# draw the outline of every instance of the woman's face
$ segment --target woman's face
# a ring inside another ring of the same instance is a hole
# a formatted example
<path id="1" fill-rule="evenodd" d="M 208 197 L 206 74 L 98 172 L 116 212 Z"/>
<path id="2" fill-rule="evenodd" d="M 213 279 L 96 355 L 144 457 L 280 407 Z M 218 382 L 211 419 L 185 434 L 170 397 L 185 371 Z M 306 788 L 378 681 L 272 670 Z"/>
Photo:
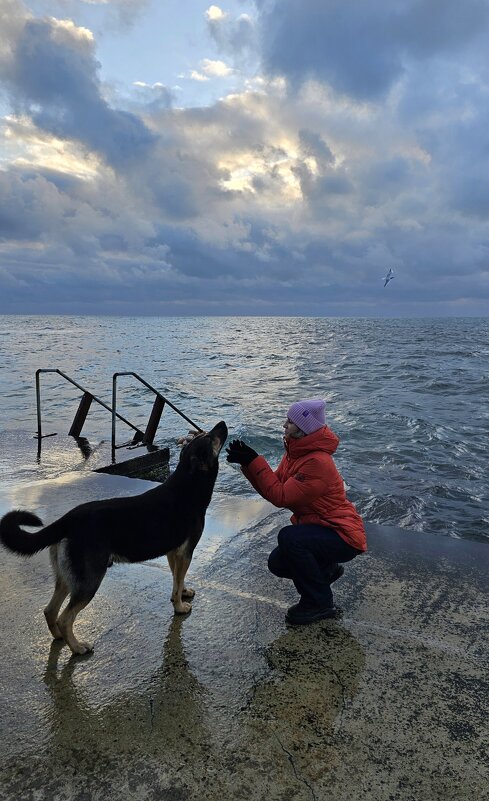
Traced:
<path id="1" fill-rule="evenodd" d="M 286 439 L 292 438 L 297 439 L 304 437 L 304 432 L 300 429 L 291 421 L 287 418 L 284 422 L 284 435 Z"/>

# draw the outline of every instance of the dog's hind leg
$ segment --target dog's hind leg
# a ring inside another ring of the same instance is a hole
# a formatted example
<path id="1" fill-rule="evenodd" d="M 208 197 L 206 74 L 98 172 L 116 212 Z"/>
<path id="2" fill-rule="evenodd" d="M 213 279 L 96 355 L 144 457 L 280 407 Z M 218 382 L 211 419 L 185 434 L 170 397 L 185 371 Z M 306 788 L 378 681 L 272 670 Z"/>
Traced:
<path id="1" fill-rule="evenodd" d="M 57 618 L 62 604 L 69 593 L 68 587 L 59 570 L 58 559 L 58 545 L 54 545 L 50 547 L 50 558 L 51 564 L 55 578 L 55 586 L 52 598 L 44 610 L 45 618 L 49 629 L 55 640 L 63 639 L 62 635 L 57 624 Z"/>
<path id="2" fill-rule="evenodd" d="M 176 551 L 170 551 L 167 555 L 168 562 L 173 576 L 175 576 L 176 556 Z M 184 585 L 181 593 L 181 597 L 187 599 L 192 599 L 195 595 L 195 590 L 191 588 Z M 176 588 L 174 582 L 172 594 L 172 600 Z"/>
<path id="3" fill-rule="evenodd" d="M 64 639 L 74 654 L 84 654 L 93 650 L 93 647 L 88 643 L 78 641 L 73 631 L 73 626 L 77 616 L 90 602 L 97 591 L 106 572 L 108 560 L 108 555 L 103 563 L 99 563 L 97 571 L 93 562 L 91 566 L 93 571 L 89 581 L 77 583 L 72 589 L 70 599 L 67 605 L 57 621 L 59 629 Z"/>
<path id="4" fill-rule="evenodd" d="M 93 650 L 90 644 L 78 641 L 73 631 L 73 625 L 78 614 L 90 603 L 97 591 L 106 573 L 111 551 L 102 543 L 98 545 L 94 541 L 89 548 L 80 536 L 77 540 L 74 535 L 72 540 L 64 541 L 58 545 L 57 559 L 58 573 L 65 582 L 69 590 L 70 598 L 65 608 L 58 618 L 57 624 L 63 638 L 74 654 L 84 654 Z"/>
<path id="5" fill-rule="evenodd" d="M 80 597 L 80 595 L 72 596 L 65 609 L 58 619 L 58 626 L 63 638 L 71 650 L 73 654 L 82 655 L 87 653 L 93 650 L 93 646 L 85 642 L 78 641 L 73 631 L 73 627 L 76 617 L 89 603 L 96 591 L 96 590 L 88 597 Z"/>
<path id="6" fill-rule="evenodd" d="M 71 650 L 73 654 L 82 655 L 94 650 L 92 646 L 85 642 L 78 641 L 75 636 L 73 630 L 73 625 L 76 617 L 81 610 L 89 603 L 89 600 L 80 600 L 74 603 L 71 600 L 64 611 L 58 619 L 58 625 L 63 638 Z"/>
<path id="7" fill-rule="evenodd" d="M 56 579 L 55 588 L 51 599 L 45 608 L 44 611 L 45 618 L 49 629 L 55 640 L 63 639 L 63 636 L 58 625 L 57 620 L 61 606 L 68 595 L 69 591 L 66 585 L 61 577 L 57 576 Z"/>
<path id="8" fill-rule="evenodd" d="M 173 564 L 173 589 L 171 598 L 174 608 L 175 613 L 180 614 L 188 614 L 191 610 L 191 604 L 182 600 L 182 596 L 184 588 L 184 581 L 186 573 L 191 562 L 191 556 L 189 558 L 186 552 L 186 543 L 174 551 Z"/>

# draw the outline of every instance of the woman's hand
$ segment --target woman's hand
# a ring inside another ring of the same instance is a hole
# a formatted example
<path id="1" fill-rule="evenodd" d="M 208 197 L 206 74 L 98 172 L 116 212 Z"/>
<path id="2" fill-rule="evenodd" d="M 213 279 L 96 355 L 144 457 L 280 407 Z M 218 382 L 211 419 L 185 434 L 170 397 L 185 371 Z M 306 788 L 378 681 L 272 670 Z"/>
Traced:
<path id="1" fill-rule="evenodd" d="M 227 461 L 230 463 L 236 463 L 242 466 L 247 466 L 259 455 L 256 451 L 242 441 L 240 440 L 233 440 L 226 449 L 227 454 Z"/>

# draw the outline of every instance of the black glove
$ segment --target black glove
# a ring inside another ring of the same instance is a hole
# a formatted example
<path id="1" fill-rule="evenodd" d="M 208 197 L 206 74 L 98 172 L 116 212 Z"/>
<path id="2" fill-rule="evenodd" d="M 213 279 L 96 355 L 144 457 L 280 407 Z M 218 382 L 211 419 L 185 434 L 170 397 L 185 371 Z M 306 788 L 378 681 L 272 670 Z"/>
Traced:
<path id="1" fill-rule="evenodd" d="M 230 463 L 236 463 L 247 467 L 259 454 L 253 449 L 240 440 L 233 440 L 230 444 L 228 448 L 226 448 L 227 454 L 227 461 Z"/>

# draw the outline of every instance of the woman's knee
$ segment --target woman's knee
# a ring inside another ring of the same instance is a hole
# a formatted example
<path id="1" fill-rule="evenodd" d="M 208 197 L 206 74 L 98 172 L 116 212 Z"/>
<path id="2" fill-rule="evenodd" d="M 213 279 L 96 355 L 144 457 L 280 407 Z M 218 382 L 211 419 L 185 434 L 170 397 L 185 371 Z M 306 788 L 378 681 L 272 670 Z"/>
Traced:
<path id="1" fill-rule="evenodd" d="M 276 547 L 270 554 L 268 558 L 268 568 L 271 573 L 278 577 L 288 577 L 288 571 L 283 561 L 279 547 Z"/>
<path id="2" fill-rule="evenodd" d="M 287 552 L 295 543 L 297 538 L 296 533 L 296 527 L 289 525 L 291 526 L 286 526 L 279 531 L 277 539 L 278 539 L 278 546 L 283 552 Z"/>

